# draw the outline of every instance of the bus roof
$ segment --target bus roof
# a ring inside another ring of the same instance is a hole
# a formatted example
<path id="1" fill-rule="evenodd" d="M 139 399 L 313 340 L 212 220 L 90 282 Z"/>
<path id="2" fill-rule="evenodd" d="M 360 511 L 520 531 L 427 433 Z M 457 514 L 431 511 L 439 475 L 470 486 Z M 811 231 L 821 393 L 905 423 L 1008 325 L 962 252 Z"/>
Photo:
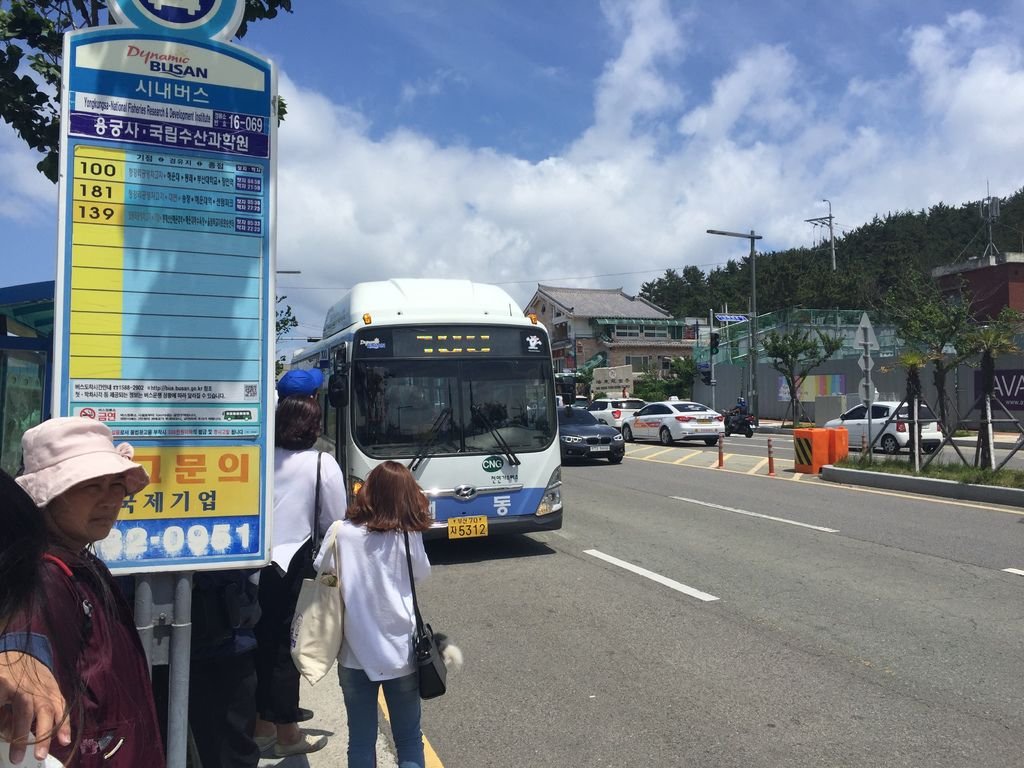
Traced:
<path id="1" fill-rule="evenodd" d="M 392 280 L 358 283 L 328 311 L 322 335 L 325 339 L 362 321 L 364 313 L 370 313 L 375 323 L 408 320 L 412 322 L 435 319 L 441 321 L 521 319 L 525 316 L 513 298 L 500 287 L 464 280 L 430 279 L 392 279 Z"/>

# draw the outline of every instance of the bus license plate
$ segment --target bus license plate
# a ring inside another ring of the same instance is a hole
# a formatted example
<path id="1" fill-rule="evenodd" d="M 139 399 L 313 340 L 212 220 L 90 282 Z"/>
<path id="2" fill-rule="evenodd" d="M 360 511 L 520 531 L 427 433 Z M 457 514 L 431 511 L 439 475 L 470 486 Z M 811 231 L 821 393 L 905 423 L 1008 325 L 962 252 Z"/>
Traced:
<path id="1" fill-rule="evenodd" d="M 485 516 L 468 516 L 464 517 L 449 518 L 448 523 L 448 538 L 452 539 L 476 537 L 484 537 L 488 535 L 488 518 Z"/>

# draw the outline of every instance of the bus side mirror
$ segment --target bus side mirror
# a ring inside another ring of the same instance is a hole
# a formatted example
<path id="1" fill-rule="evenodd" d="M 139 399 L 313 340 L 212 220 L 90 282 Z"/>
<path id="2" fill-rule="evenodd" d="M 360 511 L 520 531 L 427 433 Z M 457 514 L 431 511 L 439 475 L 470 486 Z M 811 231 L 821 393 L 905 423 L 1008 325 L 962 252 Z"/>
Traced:
<path id="1" fill-rule="evenodd" d="M 327 397 L 330 404 L 336 408 L 345 408 L 348 404 L 346 378 L 344 374 L 334 373 L 329 376 Z"/>

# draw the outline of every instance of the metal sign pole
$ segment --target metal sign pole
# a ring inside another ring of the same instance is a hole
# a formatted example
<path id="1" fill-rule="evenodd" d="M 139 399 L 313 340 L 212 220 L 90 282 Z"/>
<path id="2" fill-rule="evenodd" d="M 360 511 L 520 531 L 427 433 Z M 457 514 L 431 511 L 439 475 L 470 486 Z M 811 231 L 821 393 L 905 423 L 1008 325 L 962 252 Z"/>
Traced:
<path id="1" fill-rule="evenodd" d="M 715 367 L 714 356 L 711 351 L 711 334 L 714 333 L 714 318 L 713 309 L 709 309 L 709 342 L 708 346 L 709 354 L 711 398 L 711 406 L 712 410 L 716 410 L 716 388 Z"/>
<path id="2" fill-rule="evenodd" d="M 864 355 L 867 404 L 867 426 L 868 448 L 868 460 L 870 463 L 873 459 L 872 411 L 873 409 L 873 386 L 871 372 L 871 364 L 869 338 L 869 328 L 863 328 L 862 331 L 864 336 L 863 343 Z"/>
<path id="3" fill-rule="evenodd" d="M 192 573 L 174 573 L 173 623 L 170 644 L 169 692 L 167 730 L 167 768 L 185 768 L 187 760 L 190 658 L 191 634 L 191 607 Z"/>

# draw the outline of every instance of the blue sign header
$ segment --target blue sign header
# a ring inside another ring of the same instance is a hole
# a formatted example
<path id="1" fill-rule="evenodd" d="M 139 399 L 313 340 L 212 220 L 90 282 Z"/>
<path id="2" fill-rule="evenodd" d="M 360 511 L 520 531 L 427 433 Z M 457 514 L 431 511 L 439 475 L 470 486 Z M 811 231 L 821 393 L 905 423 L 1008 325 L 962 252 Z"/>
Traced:
<path id="1" fill-rule="evenodd" d="M 181 38 L 228 41 L 235 35 L 243 17 L 245 5 L 244 0 L 108 0 L 108 6 L 111 13 L 121 25 L 137 27 L 140 31 L 168 34 Z"/>

